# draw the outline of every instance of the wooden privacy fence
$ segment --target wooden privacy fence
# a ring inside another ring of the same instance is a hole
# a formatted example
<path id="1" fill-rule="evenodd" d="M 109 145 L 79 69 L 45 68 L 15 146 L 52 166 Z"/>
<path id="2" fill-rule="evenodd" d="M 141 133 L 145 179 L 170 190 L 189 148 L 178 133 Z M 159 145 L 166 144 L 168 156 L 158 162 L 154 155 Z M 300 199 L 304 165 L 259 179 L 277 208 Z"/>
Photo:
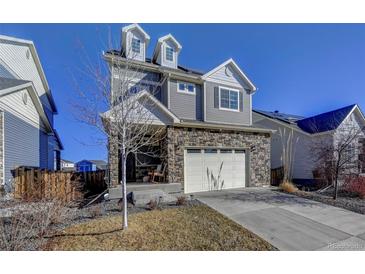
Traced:
<path id="1" fill-rule="evenodd" d="M 83 172 L 73 172 L 51 171 L 35 168 L 20 167 L 13 171 L 14 177 L 14 198 L 29 200 L 56 199 L 66 202 L 71 202 L 80 201 L 87 196 L 100 193 L 106 189 L 107 185 L 105 181 L 105 171 Z"/>
<path id="2" fill-rule="evenodd" d="M 271 169 L 271 185 L 276 186 L 280 185 L 280 183 L 282 183 L 284 176 L 284 171 L 283 167 L 278 167 L 280 168 Z"/>

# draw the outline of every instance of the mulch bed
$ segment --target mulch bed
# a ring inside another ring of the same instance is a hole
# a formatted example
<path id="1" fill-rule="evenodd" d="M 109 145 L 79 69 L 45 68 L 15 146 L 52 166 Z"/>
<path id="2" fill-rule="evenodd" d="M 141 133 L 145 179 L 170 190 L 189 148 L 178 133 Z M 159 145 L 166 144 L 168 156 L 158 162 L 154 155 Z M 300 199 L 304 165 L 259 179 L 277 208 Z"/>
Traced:
<path id="1" fill-rule="evenodd" d="M 291 194 L 295 194 L 294 195 L 308 199 L 309 199 L 327 204 L 333 206 L 338 207 L 362 214 L 365 214 L 365 200 L 358 197 L 356 197 L 352 196 L 345 192 L 340 191 L 336 200 L 335 201 L 332 197 L 332 192 L 327 192 L 323 193 L 313 192 L 298 191 L 294 193 Z"/>

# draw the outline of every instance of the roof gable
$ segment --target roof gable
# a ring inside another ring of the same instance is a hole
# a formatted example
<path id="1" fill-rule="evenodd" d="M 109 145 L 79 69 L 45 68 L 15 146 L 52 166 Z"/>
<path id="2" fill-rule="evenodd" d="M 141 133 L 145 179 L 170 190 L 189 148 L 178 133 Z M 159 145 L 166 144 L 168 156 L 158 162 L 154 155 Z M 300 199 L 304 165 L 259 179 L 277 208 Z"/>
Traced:
<path id="1" fill-rule="evenodd" d="M 129 31 L 136 30 L 142 35 L 143 35 L 146 40 L 150 40 L 150 36 L 137 24 L 135 23 L 130 25 L 129 25 L 122 28 L 122 32 L 125 33 Z"/>
<path id="2" fill-rule="evenodd" d="M 205 80 L 213 76 L 215 73 L 224 74 L 228 77 L 234 78 L 236 80 L 242 85 L 244 86 L 252 92 L 250 93 L 254 93 L 257 89 L 254 85 L 238 66 L 232 58 L 226 61 L 210 71 L 203 75 L 202 78 Z M 220 78 L 218 77 L 212 77 L 215 78 Z"/>
<path id="3" fill-rule="evenodd" d="M 47 98 L 53 111 L 57 114 L 57 109 L 51 92 L 48 83 L 42 66 L 36 49 L 34 44 L 33 41 L 29 40 L 21 39 L 13 37 L 8 36 L 0 35 L 0 43 L 2 40 L 5 44 L 21 46 L 24 46 L 28 48 L 31 54 L 32 60 L 34 61 L 35 67 L 40 78 L 40 82 L 44 89 Z M 16 57 L 19 58 L 19 56 Z"/>
<path id="4" fill-rule="evenodd" d="M 27 89 L 34 105 L 44 125 L 49 132 L 53 132 L 53 130 L 44 109 L 39 97 L 35 90 L 34 86 L 33 86 L 32 82 L 15 79 L 3 78 L 0 77 L 0 97 L 5 96 L 12 93 L 21 91 L 22 90 Z M 3 87 L 5 88 L 1 88 L 1 86 Z"/>

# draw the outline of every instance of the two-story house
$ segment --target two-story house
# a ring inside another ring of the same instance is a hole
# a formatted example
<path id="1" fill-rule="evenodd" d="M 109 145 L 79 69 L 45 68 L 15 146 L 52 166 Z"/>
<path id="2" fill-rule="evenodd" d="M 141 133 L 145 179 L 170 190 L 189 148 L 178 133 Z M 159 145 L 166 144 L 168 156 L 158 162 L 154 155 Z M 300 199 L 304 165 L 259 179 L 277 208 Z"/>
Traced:
<path id="1" fill-rule="evenodd" d="M 60 169 L 60 153 L 63 148 L 59 137 L 54 127 L 53 117 L 58 112 L 35 47 L 32 41 L 5 36 L 0 35 L 0 183 L 5 185 L 9 189 L 11 188 L 12 174 L 12 170 L 19 166 L 29 166 L 45 168 L 51 170 Z"/>
<path id="2" fill-rule="evenodd" d="M 181 183 L 185 193 L 189 193 L 213 190 L 211 179 L 220 176 L 222 189 L 270 185 L 270 137 L 272 130 L 252 126 L 252 99 L 257 89 L 232 58 L 205 73 L 203 73 L 181 66 L 178 61 L 183 46 L 170 34 L 159 38 L 155 46 L 152 58 L 148 58 L 146 54 L 150 39 L 149 35 L 136 23 L 122 28 L 122 38 L 121 49 L 108 51 L 104 54 L 104 58 L 112 68 L 111 73 L 112 91 L 119 83 L 119 74 L 113 74 L 116 57 L 119 65 L 129 62 L 139 66 L 138 73 L 134 73 L 135 81 L 138 85 L 137 90 L 131 93 L 140 92 L 145 96 L 150 96 L 152 101 L 156 101 L 156 110 L 153 115 L 159 120 L 157 124 L 166 128 L 166 141 L 162 150 L 166 152 L 163 159 L 149 159 L 145 165 L 136 160 L 136 156 L 129 158 L 127 164 L 127 176 L 130 181 L 138 180 L 147 173 L 146 166 L 155 165 L 161 162 L 165 165 L 166 183 Z M 118 159 L 118 149 L 109 149 L 109 156 L 111 185 L 117 185 L 120 178 Z M 157 93 L 151 94 L 149 86 L 164 79 L 162 86 Z"/>
<path id="3" fill-rule="evenodd" d="M 355 163 L 358 165 L 355 169 L 347 167 L 348 171 L 351 173 L 365 174 L 365 118 L 359 106 L 355 104 L 347 106 L 309 117 L 304 117 L 297 115 L 285 114 L 278 111 L 273 111 L 253 110 L 253 124 L 256 126 L 274 130 L 276 132 L 272 135 L 271 154 L 271 167 L 274 169 L 282 167 L 283 142 L 287 144 L 289 133 L 291 131 L 293 143 L 293 150 L 292 177 L 294 182 L 298 184 L 304 184 L 311 183 L 315 178 L 316 174 L 321 169 L 318 152 L 316 152 L 325 140 L 335 148 L 339 148 L 338 143 L 348 139 L 352 141 L 346 147 L 351 150 L 354 158 L 349 160 L 349 165 Z M 279 134 L 285 130 L 286 134 Z"/>

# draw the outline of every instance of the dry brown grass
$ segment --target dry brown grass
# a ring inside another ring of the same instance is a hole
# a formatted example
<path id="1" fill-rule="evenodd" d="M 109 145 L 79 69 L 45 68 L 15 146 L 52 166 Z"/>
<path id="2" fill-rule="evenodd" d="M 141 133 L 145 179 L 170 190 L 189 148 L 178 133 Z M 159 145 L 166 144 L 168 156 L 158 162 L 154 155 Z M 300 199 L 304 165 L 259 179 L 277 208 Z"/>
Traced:
<path id="1" fill-rule="evenodd" d="M 127 231 L 120 230 L 122 222 L 121 217 L 108 217 L 73 226 L 68 228 L 63 232 L 62 236 L 56 237 L 50 240 L 48 248 L 51 250 L 275 250 L 275 248 L 265 241 L 254 234 L 215 211 L 206 206 L 195 206 L 189 207 L 150 211 L 131 215 L 129 219 L 129 227 Z"/>
<path id="2" fill-rule="evenodd" d="M 289 193 L 293 193 L 298 191 L 298 189 L 292 182 L 286 181 L 284 182 L 279 185 L 280 189 L 281 189 L 285 192 Z"/>

